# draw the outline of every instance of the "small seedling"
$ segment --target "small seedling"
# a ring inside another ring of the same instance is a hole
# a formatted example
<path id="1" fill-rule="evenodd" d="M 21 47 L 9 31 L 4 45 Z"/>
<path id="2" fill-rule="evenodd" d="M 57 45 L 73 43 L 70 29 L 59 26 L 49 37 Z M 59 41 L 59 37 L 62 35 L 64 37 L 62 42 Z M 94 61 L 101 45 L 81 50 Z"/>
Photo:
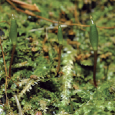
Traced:
<path id="1" fill-rule="evenodd" d="M 9 69 L 9 77 L 11 77 L 11 67 L 13 60 L 15 50 L 17 41 L 17 25 L 16 20 L 13 14 L 12 15 L 11 20 L 11 24 L 10 29 L 9 38 L 10 38 L 13 45 L 13 47 L 11 57 Z"/>
<path id="2" fill-rule="evenodd" d="M 93 75 L 93 79 L 95 87 L 97 87 L 96 78 L 96 69 L 97 61 L 97 57 L 98 43 L 98 33 L 96 25 L 93 20 L 92 16 L 90 16 L 90 42 L 94 51 L 94 66 Z"/>

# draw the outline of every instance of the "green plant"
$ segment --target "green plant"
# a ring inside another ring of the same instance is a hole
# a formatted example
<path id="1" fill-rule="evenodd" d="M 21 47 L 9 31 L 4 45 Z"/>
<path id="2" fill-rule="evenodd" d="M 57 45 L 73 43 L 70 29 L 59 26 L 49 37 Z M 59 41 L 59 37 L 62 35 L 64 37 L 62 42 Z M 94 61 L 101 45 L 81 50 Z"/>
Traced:
<path id="1" fill-rule="evenodd" d="M 22 14 L 18 9 L 18 12 L 8 3 L 5 1 L 0 4 L 0 23 L 0 29 L 4 30 L 5 36 L 1 37 L 1 42 L 6 62 L 6 67 L 9 68 L 10 61 L 12 48 L 11 42 L 9 40 L 9 19 L 12 13 L 15 13 L 17 18 L 16 19 L 18 27 L 17 31 L 18 37 L 18 43 L 16 46 L 15 57 L 13 60 L 12 69 L 12 73 L 11 79 L 8 79 L 7 90 L 10 108 L 5 109 L 6 105 L 4 105 L 4 109 L 7 115 L 11 114 L 16 115 L 19 113 L 14 95 L 17 95 L 24 115 L 35 115 L 35 113 L 42 112 L 43 115 L 81 115 L 110 115 L 115 114 L 114 108 L 115 104 L 114 100 L 115 98 L 115 68 L 115 57 L 114 46 L 115 42 L 114 35 L 114 27 L 113 25 L 115 21 L 114 14 L 114 5 L 109 2 L 111 1 L 102 1 L 98 2 L 94 0 L 90 3 L 87 1 L 77 1 L 75 7 L 75 0 L 58 1 L 46 0 L 37 1 L 31 0 L 29 4 L 35 3 L 40 9 L 40 13 L 32 11 L 34 13 L 45 18 L 38 19 L 34 16 L 27 15 L 23 12 Z M 98 82 L 98 86 L 96 89 L 93 85 L 92 71 L 94 54 L 92 56 L 91 49 L 89 39 L 89 19 L 90 11 L 93 11 L 94 16 L 93 17 L 96 23 L 99 33 L 98 35 L 100 39 L 98 45 L 98 55 L 96 77 Z M 60 19 L 61 28 L 63 28 L 63 50 L 61 50 L 61 62 L 58 74 L 57 73 L 57 62 L 59 55 L 59 46 L 60 44 L 57 38 L 57 20 L 56 24 L 52 24 L 56 19 Z M 5 86 L 5 79 L 7 75 L 5 74 L 3 60 L 2 56 L 3 56 L 1 48 L 0 49 L 0 66 L 0 75 L 0 98 L 3 98 L 5 94 L 4 88 Z M 93 5 L 89 11 L 83 6 L 88 6 L 92 4 Z M 16 6 L 19 10 L 21 8 L 18 3 Z M 43 20 L 48 18 L 52 21 Z M 16 85 L 12 80 L 14 80 L 19 86 Z M 94 7 L 94 3 L 99 4 Z"/>
<path id="2" fill-rule="evenodd" d="M 97 57 L 98 43 L 98 33 L 96 25 L 93 20 L 92 16 L 90 16 L 90 42 L 94 51 L 94 64 L 93 77 L 95 87 L 97 87 L 96 78 L 96 69 L 97 61 Z"/>
<path id="3" fill-rule="evenodd" d="M 58 23 L 58 35 L 59 47 L 59 52 L 58 61 L 57 72 L 59 72 L 61 59 L 61 51 L 63 47 L 63 37 L 61 25 Z"/>
<path id="4" fill-rule="evenodd" d="M 13 14 L 12 13 L 11 22 L 10 30 L 9 37 L 11 41 L 13 46 L 12 51 L 10 63 L 9 70 L 9 77 L 11 77 L 11 67 L 13 60 L 14 55 L 17 42 L 17 23 L 15 18 Z"/>

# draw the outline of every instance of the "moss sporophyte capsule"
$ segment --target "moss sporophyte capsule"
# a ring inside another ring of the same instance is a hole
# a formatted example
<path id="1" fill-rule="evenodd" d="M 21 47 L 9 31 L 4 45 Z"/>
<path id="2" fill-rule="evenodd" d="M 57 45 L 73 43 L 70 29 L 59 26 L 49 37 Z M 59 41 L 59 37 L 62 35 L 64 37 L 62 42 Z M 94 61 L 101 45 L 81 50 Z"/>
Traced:
<path id="1" fill-rule="evenodd" d="M 9 77 L 11 77 L 11 67 L 13 60 L 13 58 L 16 46 L 17 42 L 17 23 L 15 18 L 13 14 L 12 15 L 11 20 L 11 24 L 10 28 L 9 37 L 13 45 L 13 47 L 11 57 L 9 69 Z"/>
<path id="2" fill-rule="evenodd" d="M 98 48 L 98 33 L 96 25 L 93 20 L 92 16 L 90 16 L 90 42 L 92 46 L 93 50 L 97 50 Z"/>
<path id="3" fill-rule="evenodd" d="M 58 40 L 60 45 L 63 44 L 63 38 L 62 29 L 60 24 L 58 24 Z"/>
<path id="4" fill-rule="evenodd" d="M 98 43 L 98 33 L 96 25 L 93 20 L 92 16 L 90 16 L 90 42 L 94 51 L 94 66 L 93 75 L 93 79 L 95 87 L 97 87 L 96 78 L 96 69 L 97 61 L 97 57 Z"/>
<path id="5" fill-rule="evenodd" d="M 57 73 L 59 72 L 61 60 L 61 51 L 63 47 L 62 43 L 63 45 L 63 37 L 61 25 L 60 26 L 58 22 L 58 35 L 59 47 L 59 51 L 58 60 Z"/>
<path id="6" fill-rule="evenodd" d="M 9 37 L 10 38 L 13 45 L 16 45 L 17 41 L 17 23 L 15 18 L 13 14 L 12 15 L 11 20 L 11 24 L 10 28 Z"/>

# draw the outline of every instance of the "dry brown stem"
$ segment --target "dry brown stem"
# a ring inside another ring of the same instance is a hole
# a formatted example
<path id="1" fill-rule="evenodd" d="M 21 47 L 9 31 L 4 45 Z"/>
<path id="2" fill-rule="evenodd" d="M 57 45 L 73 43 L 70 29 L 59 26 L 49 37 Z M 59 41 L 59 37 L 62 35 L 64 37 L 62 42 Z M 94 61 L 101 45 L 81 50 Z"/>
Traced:
<path id="1" fill-rule="evenodd" d="M 23 8 L 28 9 L 34 11 L 40 12 L 39 8 L 38 8 L 35 3 L 34 5 L 28 4 L 27 3 L 17 0 L 9 0 L 19 5 Z"/>
<path id="2" fill-rule="evenodd" d="M 6 77 L 5 82 L 5 89 L 6 99 L 6 103 L 8 106 L 8 102 L 7 91 L 7 75 L 8 77 L 7 73 L 7 69 L 6 65 L 5 58 L 2 46 L 1 41 L 1 36 L 0 38 L 0 44 L 2 52 L 2 53 L 4 64 Z"/>

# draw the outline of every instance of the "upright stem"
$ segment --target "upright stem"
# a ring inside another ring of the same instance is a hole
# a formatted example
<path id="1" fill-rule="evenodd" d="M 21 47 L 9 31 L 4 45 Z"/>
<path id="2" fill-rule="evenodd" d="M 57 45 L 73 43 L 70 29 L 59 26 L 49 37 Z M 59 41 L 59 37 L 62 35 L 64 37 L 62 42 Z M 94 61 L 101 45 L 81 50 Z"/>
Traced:
<path id="1" fill-rule="evenodd" d="M 11 57 L 9 70 L 9 77 L 11 77 L 11 66 L 13 62 L 13 58 L 15 50 L 16 45 L 13 45 L 13 47 Z"/>
<path id="2" fill-rule="evenodd" d="M 58 60 L 57 73 L 59 72 L 61 59 L 61 50 L 63 46 L 61 45 L 59 45 L 59 53 Z"/>
<path id="3" fill-rule="evenodd" d="M 97 50 L 94 50 L 94 66 L 93 75 L 93 79 L 95 87 L 97 87 L 96 78 L 96 71 L 97 59 Z"/>

